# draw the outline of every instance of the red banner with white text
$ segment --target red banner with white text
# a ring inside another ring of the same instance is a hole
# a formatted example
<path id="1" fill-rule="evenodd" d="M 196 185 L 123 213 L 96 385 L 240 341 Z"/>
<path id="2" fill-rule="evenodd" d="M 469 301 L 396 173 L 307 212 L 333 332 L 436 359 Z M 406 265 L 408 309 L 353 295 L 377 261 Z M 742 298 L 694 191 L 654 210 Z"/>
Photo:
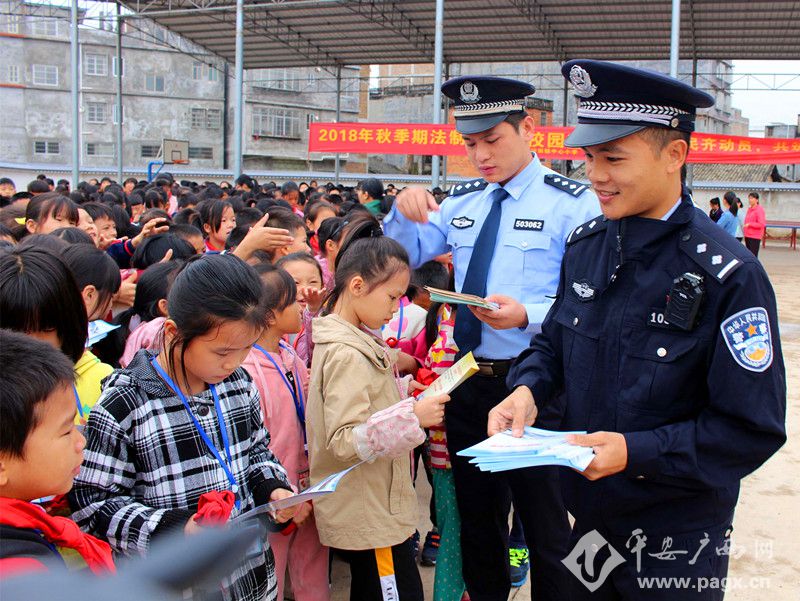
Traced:
<path id="1" fill-rule="evenodd" d="M 466 154 L 462 138 L 453 125 L 373 123 L 311 123 L 309 137 L 309 152 L 328 153 L 398 154 L 456 156 Z M 784 164 L 800 163 L 800 138 L 755 138 L 720 134 L 694 133 L 691 139 L 689 163 Z M 583 150 L 564 147 L 564 140 L 574 128 L 549 126 L 536 128 L 531 143 L 531 150 L 544 159 L 583 160 Z"/>

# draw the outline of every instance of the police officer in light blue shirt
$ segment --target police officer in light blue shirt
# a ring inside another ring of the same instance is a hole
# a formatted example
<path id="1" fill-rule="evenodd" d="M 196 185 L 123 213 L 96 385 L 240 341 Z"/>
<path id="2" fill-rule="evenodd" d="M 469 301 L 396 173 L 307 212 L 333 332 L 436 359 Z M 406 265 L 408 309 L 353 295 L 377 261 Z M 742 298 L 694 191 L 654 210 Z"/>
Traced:
<path id="1" fill-rule="evenodd" d="M 384 222 L 385 232 L 405 246 L 415 267 L 452 249 L 456 291 L 478 295 L 500 306 L 495 310 L 458 307 L 454 336 L 461 355 L 473 351 L 481 371 L 453 392 L 446 414 L 447 437 L 462 525 L 463 574 L 472 600 L 506 600 L 510 589 L 507 542 L 507 517 L 512 497 L 531 551 L 532 594 L 535 599 L 563 599 L 566 576 L 561 560 L 566 556 L 569 527 L 554 467 L 521 470 L 505 475 L 483 473 L 455 453 L 486 438 L 486 421 L 490 408 L 509 393 L 504 381 L 511 363 L 529 343 L 550 308 L 558 286 L 561 261 L 568 233 L 599 212 L 598 201 L 587 185 L 569 179 L 543 166 L 529 148 L 536 125 L 525 109 L 525 99 L 536 90 L 528 83 L 497 77 L 460 77 L 444 83 L 442 92 L 454 101 L 455 128 L 462 134 L 468 156 L 483 178 L 456 186 L 440 207 L 425 190 L 411 188 L 402 192 Z M 540 418 L 538 423 L 558 427 L 558 411 Z"/>

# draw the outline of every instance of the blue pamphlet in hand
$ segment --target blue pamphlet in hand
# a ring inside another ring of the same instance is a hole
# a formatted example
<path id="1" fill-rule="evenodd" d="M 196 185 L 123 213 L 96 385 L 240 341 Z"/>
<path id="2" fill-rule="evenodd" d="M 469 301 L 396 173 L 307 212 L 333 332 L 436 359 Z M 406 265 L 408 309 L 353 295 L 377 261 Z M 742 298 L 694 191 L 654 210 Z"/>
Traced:
<path id="1" fill-rule="evenodd" d="M 120 328 L 120 325 L 113 325 L 101 320 L 95 320 L 88 323 L 88 335 L 86 345 L 87 349 L 107 336 L 109 332 Z"/>
<path id="2" fill-rule="evenodd" d="M 568 443 L 565 437 L 570 434 L 586 434 L 582 431 L 568 432 L 558 432 L 526 427 L 521 438 L 515 438 L 509 430 L 499 433 L 473 446 L 458 452 L 458 456 L 471 457 L 470 463 L 477 465 L 481 471 L 497 472 L 530 467 L 549 465 L 556 465 L 570 467 L 583 472 L 595 457 L 591 447 L 582 447 Z"/>

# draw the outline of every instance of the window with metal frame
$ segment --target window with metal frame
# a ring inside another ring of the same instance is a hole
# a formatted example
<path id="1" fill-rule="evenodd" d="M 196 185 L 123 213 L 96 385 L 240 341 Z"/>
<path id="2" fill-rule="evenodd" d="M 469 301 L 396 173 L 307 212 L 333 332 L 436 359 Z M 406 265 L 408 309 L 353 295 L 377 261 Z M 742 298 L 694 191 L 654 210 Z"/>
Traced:
<path id="1" fill-rule="evenodd" d="M 259 136 L 285 138 L 300 138 L 300 122 L 301 118 L 299 110 L 277 108 L 273 107 L 261 107 L 257 106 L 253 108 L 253 124 L 252 131 L 253 135 Z"/>
<path id="2" fill-rule="evenodd" d="M 34 85 L 57 86 L 59 82 L 58 71 L 58 67 L 54 65 L 33 64 L 32 67 L 32 80 Z"/>
<path id="3" fill-rule="evenodd" d="M 99 76 L 106 76 L 108 72 L 108 58 L 106 54 L 87 53 L 84 55 L 85 71 L 86 75 Z"/>
<path id="4" fill-rule="evenodd" d="M 86 102 L 86 119 L 87 123 L 102 124 L 106 122 L 107 105 L 103 102 Z"/>

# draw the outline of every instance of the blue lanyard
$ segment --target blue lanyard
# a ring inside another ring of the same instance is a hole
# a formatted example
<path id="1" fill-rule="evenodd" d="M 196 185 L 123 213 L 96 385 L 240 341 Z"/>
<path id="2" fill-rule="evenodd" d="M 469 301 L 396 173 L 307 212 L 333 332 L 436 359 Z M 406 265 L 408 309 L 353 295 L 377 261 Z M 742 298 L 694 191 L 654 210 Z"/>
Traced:
<path id="1" fill-rule="evenodd" d="M 73 389 L 77 407 L 78 413 L 80 418 L 83 418 L 84 416 L 83 408 L 80 399 L 77 389 L 74 383 L 73 384 Z"/>
<path id="2" fill-rule="evenodd" d="M 227 458 L 227 464 L 193 413 L 185 396 L 169 376 L 157 362 L 157 357 L 153 357 L 151 363 L 156 371 L 175 394 L 180 398 L 200 436 L 222 468 L 231 486 L 231 491 L 236 495 L 235 508 L 240 509 L 240 502 L 238 494 L 239 488 L 235 477 L 232 472 L 232 461 L 227 430 L 222 413 L 219 398 L 214 384 L 209 384 L 220 428 L 221 435 Z"/>
<path id="3" fill-rule="evenodd" d="M 303 432 L 304 444 L 304 449 L 307 454 L 307 436 L 305 426 L 305 410 L 302 389 L 298 376 L 292 372 L 293 379 L 295 383 L 294 386 L 290 383 L 286 375 L 270 353 L 258 344 L 254 344 L 254 348 L 261 352 L 274 366 L 288 389 L 293 399 L 297 416 Z M 279 345 L 284 349 L 289 350 L 285 345 Z"/>
<path id="4" fill-rule="evenodd" d="M 404 306 L 401 298 L 399 309 L 398 323 L 396 341 L 400 340 L 402 336 L 403 319 L 404 311 Z M 381 332 L 385 327 L 386 326 L 381 326 Z"/>

